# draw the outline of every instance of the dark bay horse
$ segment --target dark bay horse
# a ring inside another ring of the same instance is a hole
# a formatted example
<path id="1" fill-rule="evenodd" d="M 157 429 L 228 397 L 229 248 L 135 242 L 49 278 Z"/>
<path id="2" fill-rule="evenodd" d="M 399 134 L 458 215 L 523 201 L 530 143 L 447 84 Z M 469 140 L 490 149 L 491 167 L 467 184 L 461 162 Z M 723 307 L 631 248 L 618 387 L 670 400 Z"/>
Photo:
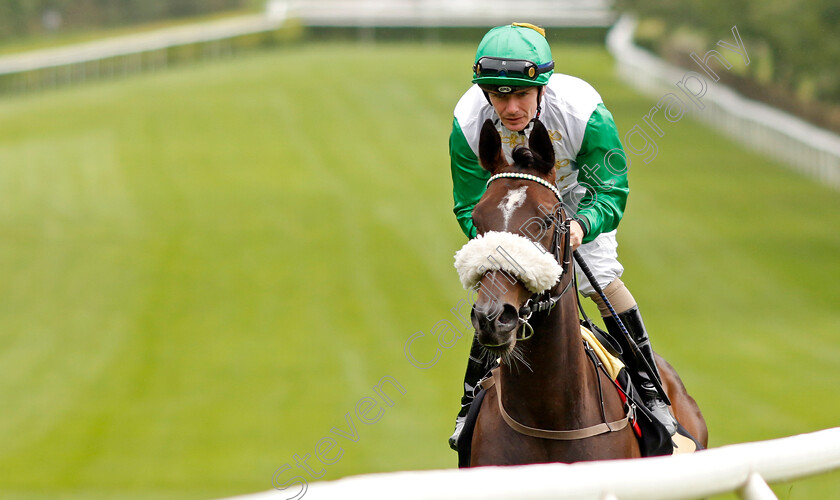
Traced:
<path id="1" fill-rule="evenodd" d="M 492 356 L 502 358 L 495 386 L 490 388 L 482 402 L 471 445 L 471 466 L 559 462 L 640 457 L 640 448 L 631 426 L 626 424 L 626 407 L 608 376 L 597 370 L 587 356 L 581 339 L 576 290 L 573 284 L 574 270 L 563 223 L 565 215 L 559 207 L 559 194 L 554 187 L 554 150 L 548 132 L 538 120 L 534 122 L 527 147 L 519 146 L 513 152 L 514 164 L 508 164 L 503 153 L 499 134 L 488 119 L 482 130 L 479 147 L 479 161 L 492 175 L 486 191 L 474 209 L 473 218 L 479 236 L 467 245 L 486 244 L 499 251 L 492 260 L 514 262 L 514 266 L 482 266 L 475 262 L 472 281 L 478 284 L 472 319 L 478 340 Z M 664 386 L 673 404 L 672 408 L 679 422 L 705 446 L 707 439 L 706 427 L 699 409 L 670 365 L 658 358 Z M 511 428 L 517 423 L 531 428 L 554 431 L 579 431 L 583 435 L 554 439 L 526 435 Z M 522 314 L 539 299 L 553 303 L 550 310 L 532 313 L 526 324 Z M 515 423 L 506 423 L 504 410 Z M 535 295 L 547 288 L 548 294 Z"/>

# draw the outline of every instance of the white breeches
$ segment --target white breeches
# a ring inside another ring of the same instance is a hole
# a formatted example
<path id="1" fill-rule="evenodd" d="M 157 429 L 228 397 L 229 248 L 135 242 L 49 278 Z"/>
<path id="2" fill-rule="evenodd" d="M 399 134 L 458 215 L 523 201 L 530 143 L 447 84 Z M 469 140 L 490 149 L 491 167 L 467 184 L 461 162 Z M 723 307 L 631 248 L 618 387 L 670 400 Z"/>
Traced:
<path id="1" fill-rule="evenodd" d="M 617 251 L 616 230 L 601 234 L 592 241 L 582 245 L 577 249 L 594 275 L 599 285 L 603 289 L 615 279 L 622 276 L 624 268 L 618 261 Z M 575 261 L 575 269 L 581 294 L 588 297 L 596 293 L 594 289 Z"/>

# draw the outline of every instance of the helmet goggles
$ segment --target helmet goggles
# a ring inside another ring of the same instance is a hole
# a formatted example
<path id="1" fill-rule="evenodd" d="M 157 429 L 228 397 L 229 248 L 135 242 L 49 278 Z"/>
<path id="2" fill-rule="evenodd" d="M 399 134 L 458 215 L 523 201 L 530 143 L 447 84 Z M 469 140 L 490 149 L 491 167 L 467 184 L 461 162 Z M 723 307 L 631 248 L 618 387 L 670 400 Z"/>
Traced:
<path id="1" fill-rule="evenodd" d="M 554 62 L 550 61 L 542 65 L 538 65 L 530 60 L 522 59 L 509 59 L 484 56 L 479 59 L 473 66 L 473 70 L 476 78 L 489 77 L 512 78 L 520 78 L 528 80 L 536 80 L 539 75 L 545 73 L 552 71 L 554 68 Z"/>

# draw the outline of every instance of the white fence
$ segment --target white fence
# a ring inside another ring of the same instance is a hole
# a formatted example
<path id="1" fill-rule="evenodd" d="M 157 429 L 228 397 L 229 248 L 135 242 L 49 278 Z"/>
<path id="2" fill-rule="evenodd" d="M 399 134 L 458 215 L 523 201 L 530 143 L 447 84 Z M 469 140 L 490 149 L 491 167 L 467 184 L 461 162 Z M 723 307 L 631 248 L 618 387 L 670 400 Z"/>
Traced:
<path id="1" fill-rule="evenodd" d="M 244 16 L 192 25 L 181 26 L 163 29 L 148 33 L 142 33 L 52 49 L 46 49 L 28 53 L 14 54 L 0 58 L 0 74 L 21 72 L 48 67 L 82 63 L 119 56 L 155 51 L 175 46 L 206 42 L 275 29 L 284 21 L 282 16 L 256 15 Z"/>
<path id="2" fill-rule="evenodd" d="M 152 32 L 128 35 L 68 46 L 0 56 L 0 92 L 23 92 L 91 80 L 160 69 L 177 62 L 216 58 L 228 55 L 241 47 L 260 45 L 271 40 L 285 22 L 285 7 L 283 3 L 271 2 L 265 13 L 231 18 L 157 30 Z"/>
<path id="3" fill-rule="evenodd" d="M 810 124 L 794 116 L 767 105 L 745 98 L 720 83 L 709 83 L 707 92 L 703 97 L 704 110 L 693 110 L 693 116 L 751 148 L 786 163 L 799 171 L 835 188 L 840 189 L 840 136 Z M 688 70 L 668 64 L 633 44 L 635 22 L 631 16 L 622 16 L 608 34 L 607 47 L 616 59 L 621 77 L 644 93 L 654 98 L 661 98 L 667 92 L 674 92 L 676 83 L 681 81 Z M 727 40 L 731 40 L 731 33 L 721 33 Z"/>
<path id="4" fill-rule="evenodd" d="M 386 473 L 350 477 L 334 481 L 313 483 L 304 492 L 298 485 L 286 491 L 274 491 L 234 497 L 238 500 L 287 500 L 296 499 L 317 500 L 355 498 L 370 500 L 391 500 L 397 498 L 408 500 L 434 499 L 441 500 L 507 500 L 512 498 L 534 500 L 664 500 L 691 499 L 732 492 L 747 500 L 768 500 L 777 498 L 767 484 L 797 479 L 833 470 L 840 469 L 840 427 L 821 431 L 768 441 L 731 445 L 690 454 L 667 457 L 568 464 L 545 464 L 511 467 L 486 467 L 462 470 L 458 469 Z"/>
<path id="5" fill-rule="evenodd" d="M 464 27 L 477 26 L 486 27 L 509 23 L 513 21 L 532 22 L 545 27 L 608 27 L 616 20 L 612 8 L 612 0 L 590 0 L 583 2 L 576 0 L 393 0 L 292 0 L 286 2 L 290 16 L 298 18 L 307 26 L 422 27 Z"/>

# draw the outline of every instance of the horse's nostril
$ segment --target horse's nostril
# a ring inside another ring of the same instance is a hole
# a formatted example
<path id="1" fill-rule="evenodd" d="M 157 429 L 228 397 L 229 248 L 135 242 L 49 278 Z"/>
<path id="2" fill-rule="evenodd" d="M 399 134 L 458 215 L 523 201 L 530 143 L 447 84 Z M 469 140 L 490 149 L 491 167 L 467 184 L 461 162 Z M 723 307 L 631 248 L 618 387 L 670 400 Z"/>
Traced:
<path id="1" fill-rule="evenodd" d="M 478 331 L 482 330 L 485 325 L 487 325 L 488 321 L 486 315 L 477 310 L 475 304 L 471 309 L 471 322 L 475 330 Z"/>
<path id="2" fill-rule="evenodd" d="M 518 311 L 512 304 L 505 304 L 500 315 L 499 316 L 496 321 L 497 327 L 499 331 L 509 331 L 514 329 L 518 322 Z"/>

